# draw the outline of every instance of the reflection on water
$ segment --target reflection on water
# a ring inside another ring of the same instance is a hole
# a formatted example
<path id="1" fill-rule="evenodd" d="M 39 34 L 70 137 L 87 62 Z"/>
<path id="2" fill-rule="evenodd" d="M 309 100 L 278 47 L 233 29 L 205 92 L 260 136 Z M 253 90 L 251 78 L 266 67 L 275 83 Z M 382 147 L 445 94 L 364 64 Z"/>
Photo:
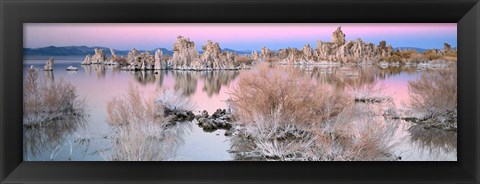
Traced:
<path id="1" fill-rule="evenodd" d="M 45 80 L 53 83 L 54 81 L 54 75 L 53 71 L 44 71 L 44 76 Z"/>
<path id="2" fill-rule="evenodd" d="M 254 152 L 255 148 L 255 144 L 251 138 L 244 136 L 235 135 L 230 138 L 230 142 L 231 146 L 229 152 L 232 156 L 233 160 L 242 161 L 262 161 L 267 159 L 263 158 L 262 158 L 260 154 L 256 154 L 256 152 Z"/>
<path id="3" fill-rule="evenodd" d="M 130 71 L 130 74 L 133 75 L 134 79 L 140 84 L 145 85 L 151 83 L 155 83 L 156 81 L 156 76 L 153 71 Z"/>
<path id="4" fill-rule="evenodd" d="M 457 153 L 457 133 L 454 131 L 447 131 L 434 128 L 426 128 L 421 125 L 414 125 L 409 128 L 410 138 L 411 143 L 419 150 L 428 157 L 433 160 L 456 160 L 457 154 L 450 155 L 447 153 Z"/>
<path id="5" fill-rule="evenodd" d="M 231 71 L 221 71 L 215 70 L 217 71 L 206 71 L 201 73 L 201 78 L 204 79 L 205 83 L 204 84 L 203 91 L 206 92 L 209 97 L 210 97 L 215 94 L 215 95 L 219 94 L 222 87 L 223 86 L 229 86 L 230 83 L 237 78 L 240 72 L 236 71 L 237 70 Z"/>
<path id="6" fill-rule="evenodd" d="M 23 133 L 24 135 L 23 143 L 24 149 L 24 156 L 25 160 L 37 160 L 37 158 L 41 160 L 54 160 L 56 155 L 61 147 L 64 146 L 66 140 L 74 134 L 79 128 L 84 128 L 87 120 L 85 116 L 70 115 L 72 116 L 67 116 L 49 123 L 49 125 L 45 127 L 34 127 L 32 128 L 24 127 Z M 38 158 L 38 156 L 42 157 L 41 155 L 47 153 L 48 158 Z"/>
<path id="7" fill-rule="evenodd" d="M 113 161 L 158 161 L 173 160 L 176 156 L 177 151 L 180 146 L 184 144 L 184 137 L 191 132 L 193 124 L 189 122 L 180 122 L 182 123 L 177 123 L 167 126 L 162 126 L 161 124 L 149 123 L 142 123 L 132 124 L 124 126 L 116 127 L 116 132 L 111 140 L 111 147 L 110 153 L 104 153 L 106 160 Z"/>
<path id="8" fill-rule="evenodd" d="M 54 81 L 60 78 L 74 84 L 79 93 L 80 98 L 85 98 L 86 106 L 86 111 L 90 116 L 88 120 L 70 120 L 56 124 L 50 128 L 34 130 L 24 129 L 24 160 L 48 160 L 59 145 L 66 147 L 65 156 L 69 154 L 68 143 L 84 143 L 83 148 L 88 149 L 91 155 L 74 154 L 79 151 L 74 147 L 72 160 L 105 160 L 101 152 L 114 153 L 114 143 L 108 135 L 113 135 L 116 130 L 107 124 L 105 105 L 110 98 L 123 94 L 131 82 L 143 92 L 151 93 L 160 88 L 170 88 L 191 98 L 198 107 L 194 113 L 206 109 L 211 114 L 217 109 L 226 107 L 225 101 L 228 97 L 228 93 L 235 85 L 244 70 L 236 71 L 190 71 L 168 70 L 142 71 L 121 71 L 117 66 L 93 65 L 80 65 L 82 58 L 78 60 L 56 60 L 54 71 L 44 72 L 41 76 L 47 81 Z M 275 65 L 271 67 L 283 67 L 287 70 L 297 70 L 303 72 L 320 83 L 327 84 L 338 90 L 372 88 L 382 84 L 385 88 L 385 95 L 391 96 L 394 100 L 385 108 L 401 108 L 403 102 L 408 102 L 409 98 L 407 86 L 409 80 L 417 80 L 424 72 L 437 72 L 429 69 L 420 71 L 413 67 L 395 67 L 383 68 L 376 66 L 289 66 Z M 163 149 L 166 160 L 187 158 L 193 160 L 244 160 L 245 157 L 237 153 L 228 153 L 227 150 L 248 150 L 252 148 L 248 140 L 232 138 L 228 139 L 221 133 L 205 133 L 193 123 L 180 123 L 167 129 L 159 129 L 158 133 L 162 138 Z M 403 150 L 408 150 L 408 155 L 401 157 L 412 160 L 456 160 L 456 133 L 432 129 L 423 129 L 401 122 L 406 128 L 399 134 L 405 134 L 410 141 L 401 146 Z M 39 62 L 26 60 L 24 66 L 25 72 L 32 64 L 39 68 L 43 67 L 44 61 Z M 64 70 L 71 65 L 80 69 L 75 73 L 70 73 Z M 370 108 L 365 105 L 357 104 L 357 109 Z M 89 139 L 75 138 L 77 134 Z"/>
<path id="9" fill-rule="evenodd" d="M 188 71 L 180 71 L 176 70 L 178 71 L 173 71 L 173 75 L 175 80 L 174 90 L 178 92 L 179 91 L 185 96 L 190 96 L 196 92 L 197 80 L 196 73 L 195 73 Z"/>

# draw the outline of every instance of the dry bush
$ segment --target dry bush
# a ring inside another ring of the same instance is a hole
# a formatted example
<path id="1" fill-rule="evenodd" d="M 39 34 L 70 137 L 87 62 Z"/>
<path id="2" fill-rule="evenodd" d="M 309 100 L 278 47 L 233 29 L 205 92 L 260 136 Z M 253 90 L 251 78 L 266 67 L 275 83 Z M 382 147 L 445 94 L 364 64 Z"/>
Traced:
<path id="1" fill-rule="evenodd" d="M 442 55 L 433 51 L 434 50 L 428 50 L 423 53 L 424 57 L 428 59 L 429 60 L 434 60 L 442 58 Z"/>
<path id="2" fill-rule="evenodd" d="M 23 118 L 25 126 L 43 126 L 52 121 L 61 119 L 67 116 L 78 115 L 83 115 L 84 102 L 78 98 L 78 96 L 75 87 L 71 84 L 62 80 L 55 82 L 40 81 L 36 70 L 31 69 L 27 73 L 24 83 L 23 102 Z"/>
<path id="3" fill-rule="evenodd" d="M 114 127 L 116 132 L 111 142 L 112 146 L 111 153 L 104 153 L 103 155 L 106 160 L 117 161 L 151 161 L 168 160 L 172 158 L 174 153 L 175 148 L 179 143 L 178 139 L 182 136 L 178 136 L 179 132 L 175 133 L 170 132 L 182 125 L 168 126 L 167 119 L 163 117 L 165 108 L 180 109 L 189 109 L 194 107 L 188 99 L 170 89 L 164 89 L 156 92 L 150 95 L 144 95 L 136 88 L 130 85 L 125 96 L 121 98 L 114 98 L 107 103 L 108 123 Z M 148 96 L 145 98 L 141 97 Z"/>
<path id="4" fill-rule="evenodd" d="M 372 118 L 367 110 L 360 112 L 352 107 L 348 107 L 336 117 L 327 121 L 320 126 L 309 129 L 302 129 L 294 125 L 279 122 L 279 118 L 267 118 L 260 115 L 255 115 L 255 124 L 249 124 L 236 136 L 232 137 L 232 150 L 236 157 L 244 160 L 251 159 L 261 160 L 300 161 L 314 160 L 319 161 L 359 161 L 392 160 L 396 159 L 392 153 L 392 149 L 397 145 L 393 138 L 394 134 L 398 127 L 398 123 L 386 121 L 382 118 Z M 364 117 L 358 117 L 359 114 Z"/>
<path id="5" fill-rule="evenodd" d="M 267 57 L 269 58 L 265 58 L 264 62 L 271 63 L 278 61 L 279 61 L 279 59 L 275 57 Z"/>
<path id="6" fill-rule="evenodd" d="M 452 57 L 457 58 L 457 52 L 456 51 L 454 52 L 448 52 L 444 55 L 447 57 Z"/>
<path id="7" fill-rule="evenodd" d="M 444 56 L 443 55 L 442 60 L 449 61 L 457 61 L 457 57 L 455 53 L 455 56 L 450 56 L 446 55 L 448 56 Z"/>
<path id="8" fill-rule="evenodd" d="M 250 64 L 253 62 L 253 59 L 250 57 L 246 55 L 244 56 L 236 56 L 236 61 L 241 63 Z"/>
<path id="9" fill-rule="evenodd" d="M 448 69 L 439 71 L 434 73 L 424 73 L 421 78 L 415 81 L 409 81 L 408 87 L 411 100 L 410 105 L 416 112 L 423 113 L 424 117 L 430 117 L 437 120 L 442 120 L 438 118 L 444 118 L 444 116 L 450 116 L 453 111 L 456 115 L 457 103 L 457 72 L 456 68 L 451 68 L 453 69 Z M 455 120 L 451 123 L 456 123 L 456 117 Z"/>
<path id="10" fill-rule="evenodd" d="M 241 123 L 255 123 L 254 116 L 258 114 L 263 117 L 272 118 L 274 114 L 279 118 L 278 122 L 283 122 L 288 124 L 303 125 L 311 125 L 322 122 L 331 117 L 339 113 L 348 102 L 345 94 L 335 91 L 328 87 L 317 83 L 297 71 L 286 71 L 276 68 L 270 68 L 264 64 L 254 70 L 242 74 L 238 83 L 231 93 L 231 106 Z"/>
<path id="11" fill-rule="evenodd" d="M 162 89 L 158 91 L 156 96 L 155 103 L 162 106 L 162 107 L 167 108 L 171 110 L 190 111 L 193 111 L 195 108 L 195 104 L 191 102 L 190 98 L 188 97 L 183 96 L 183 91 L 178 89 L 176 93 L 174 90 L 168 89 Z"/>
<path id="12" fill-rule="evenodd" d="M 245 131 L 249 136 L 253 145 L 253 149 L 247 151 L 255 155 L 259 155 L 268 160 L 280 160 L 284 161 L 295 160 L 314 160 L 316 159 L 314 150 L 311 149 L 314 145 L 316 137 L 313 133 L 300 129 L 293 124 L 289 124 L 281 121 L 281 118 L 277 118 L 278 113 L 274 113 L 274 117 L 272 118 L 259 115 L 254 115 L 255 123 L 247 125 Z"/>
<path id="13" fill-rule="evenodd" d="M 252 155 L 259 155 L 268 160 L 393 160 L 390 149 L 393 147 L 392 138 L 396 123 L 386 123 L 383 117 L 374 117 L 372 108 L 354 108 L 353 98 L 347 95 L 342 91 L 335 91 L 325 85 L 316 83 L 296 70 L 283 70 L 276 68 L 269 68 L 263 65 L 250 72 L 242 74 L 236 88 L 231 93 L 230 105 L 239 122 L 245 124 L 245 128 L 238 136 L 248 137 L 251 146 L 240 146 L 238 142 L 234 143 L 235 149 L 248 148 L 248 150 L 236 150 L 235 154 Z M 244 140 L 239 137 L 234 140 Z M 363 86 L 360 81 L 358 86 Z"/>
<path id="14" fill-rule="evenodd" d="M 127 93 L 123 98 L 113 98 L 111 101 L 107 102 L 107 111 L 108 117 L 107 122 L 111 125 L 124 125 L 133 123 L 154 122 L 161 122 L 163 115 L 163 106 L 158 104 L 154 103 L 154 95 L 143 95 L 136 87 L 135 89 L 131 84 L 128 88 Z M 144 100 L 143 96 L 148 96 Z"/>
<path id="15" fill-rule="evenodd" d="M 402 58 L 400 56 L 396 55 L 391 55 L 393 56 L 385 57 L 384 60 L 390 63 L 395 62 L 401 62 L 402 60 Z"/>
<path id="16" fill-rule="evenodd" d="M 392 52 L 393 57 L 394 56 L 398 56 L 402 59 L 409 59 L 413 56 L 411 55 L 417 54 L 416 50 L 410 49 L 408 50 L 396 51 Z"/>
<path id="17" fill-rule="evenodd" d="M 319 151 L 317 153 L 320 160 L 334 160 L 353 161 L 386 160 L 393 160 L 395 159 L 391 153 L 391 151 L 396 145 L 393 139 L 394 134 L 398 127 L 398 123 L 387 121 L 381 117 L 375 117 L 370 114 L 375 113 L 369 108 L 358 109 L 358 107 L 349 107 L 344 110 L 334 121 L 330 121 L 323 127 L 316 132 L 319 138 L 316 143 L 316 147 Z"/>
<path id="18" fill-rule="evenodd" d="M 415 53 L 411 54 L 411 55 L 409 59 L 411 62 L 418 63 L 422 62 L 427 61 L 427 59 L 423 54 L 419 53 Z"/>
<path id="19" fill-rule="evenodd" d="M 154 93 L 145 95 L 141 93 L 138 89 L 130 85 L 127 91 L 127 94 L 120 98 L 114 98 L 108 102 L 106 107 L 108 116 L 107 122 L 111 125 L 120 126 L 133 123 L 155 123 L 160 124 L 164 122 L 164 113 L 166 109 L 177 111 L 191 111 L 196 107 L 189 98 L 185 97 L 179 92 L 169 89 L 164 89 L 158 90 Z M 142 97 L 146 95 L 146 99 Z"/>
<path id="20" fill-rule="evenodd" d="M 105 160 L 114 161 L 155 161 L 168 160 L 172 157 L 176 145 L 171 143 L 163 134 L 164 130 L 163 127 L 158 124 L 150 122 L 146 122 L 142 123 L 131 123 L 125 126 L 117 127 L 116 132 L 112 140 L 112 149 L 110 154 L 106 153 L 102 154 Z"/>

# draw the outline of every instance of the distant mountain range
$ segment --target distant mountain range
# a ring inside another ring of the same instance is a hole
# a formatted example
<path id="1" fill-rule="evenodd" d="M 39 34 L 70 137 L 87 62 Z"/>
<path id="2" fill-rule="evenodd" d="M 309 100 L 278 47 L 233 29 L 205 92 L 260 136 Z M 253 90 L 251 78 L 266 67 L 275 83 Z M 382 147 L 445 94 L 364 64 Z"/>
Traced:
<path id="1" fill-rule="evenodd" d="M 104 49 L 107 56 L 108 57 L 111 55 L 110 48 L 99 46 L 90 47 L 86 46 L 62 46 L 64 47 L 48 46 L 50 47 L 34 48 L 24 48 L 23 50 L 24 56 L 49 56 L 47 57 L 54 56 L 86 56 L 87 54 L 94 55 L 94 48 Z M 241 55 L 244 54 L 251 54 L 251 51 L 238 51 L 227 48 L 221 50 L 225 51 L 236 52 Z M 118 50 L 114 49 L 116 55 L 121 55 L 126 56 L 130 50 Z M 162 50 L 163 54 L 171 56 L 173 55 L 173 51 L 169 50 L 165 48 L 157 48 Z M 149 51 L 153 54 L 158 49 L 156 48 Z M 139 50 L 139 52 L 144 52 L 147 50 Z M 198 51 L 201 53 L 204 51 Z"/>
<path id="2" fill-rule="evenodd" d="M 49 47 L 35 48 L 24 48 L 23 50 L 24 56 L 85 56 L 88 54 L 93 55 L 94 53 L 94 48 L 104 49 L 107 56 L 111 56 L 110 49 L 110 48 L 98 46 L 91 47 L 83 46 L 66 46 L 62 47 L 50 46 Z M 129 50 L 118 50 L 114 49 L 116 55 L 121 55 L 125 56 L 128 54 Z M 167 49 L 163 48 L 158 48 L 158 49 L 162 50 L 163 54 L 170 55 L 174 54 L 173 53 L 173 52 Z M 154 49 L 149 51 L 153 53 L 157 50 L 157 48 Z M 139 50 L 139 52 L 143 52 L 146 50 Z"/>

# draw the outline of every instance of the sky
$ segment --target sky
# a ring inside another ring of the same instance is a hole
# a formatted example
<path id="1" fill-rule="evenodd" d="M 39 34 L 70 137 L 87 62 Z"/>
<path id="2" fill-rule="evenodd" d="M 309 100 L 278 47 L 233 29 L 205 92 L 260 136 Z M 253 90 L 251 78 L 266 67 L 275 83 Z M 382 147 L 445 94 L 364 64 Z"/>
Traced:
<path id="1" fill-rule="evenodd" d="M 228 48 L 240 51 L 245 50 L 259 50 L 265 46 L 274 50 L 287 47 L 302 48 L 306 43 L 315 48 L 316 40 L 330 41 L 332 32 L 340 25 L 347 40 L 356 40 L 360 38 L 365 42 L 370 42 L 376 45 L 382 40 L 395 47 L 414 47 L 427 49 L 434 48 L 443 48 L 443 43 L 448 43 L 453 47 L 457 47 L 457 23 L 378 23 L 374 24 L 368 23 L 307 23 L 272 24 L 258 23 L 232 24 L 219 23 L 215 24 L 207 23 L 194 24 L 138 23 L 121 24 L 105 23 L 24 23 L 24 48 L 35 48 L 51 46 L 103 46 L 120 50 L 166 48 L 171 50 L 179 34 L 195 42 L 198 51 L 209 40 L 220 43 L 220 48 Z"/>

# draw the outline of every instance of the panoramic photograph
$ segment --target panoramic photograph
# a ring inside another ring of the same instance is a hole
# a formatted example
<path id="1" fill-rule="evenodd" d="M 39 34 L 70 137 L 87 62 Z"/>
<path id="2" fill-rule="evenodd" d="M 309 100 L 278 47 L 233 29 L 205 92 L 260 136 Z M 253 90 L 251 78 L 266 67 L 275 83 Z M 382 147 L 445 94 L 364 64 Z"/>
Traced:
<path id="1" fill-rule="evenodd" d="M 457 23 L 214 23 L 23 23 L 23 161 L 457 161 Z"/>

